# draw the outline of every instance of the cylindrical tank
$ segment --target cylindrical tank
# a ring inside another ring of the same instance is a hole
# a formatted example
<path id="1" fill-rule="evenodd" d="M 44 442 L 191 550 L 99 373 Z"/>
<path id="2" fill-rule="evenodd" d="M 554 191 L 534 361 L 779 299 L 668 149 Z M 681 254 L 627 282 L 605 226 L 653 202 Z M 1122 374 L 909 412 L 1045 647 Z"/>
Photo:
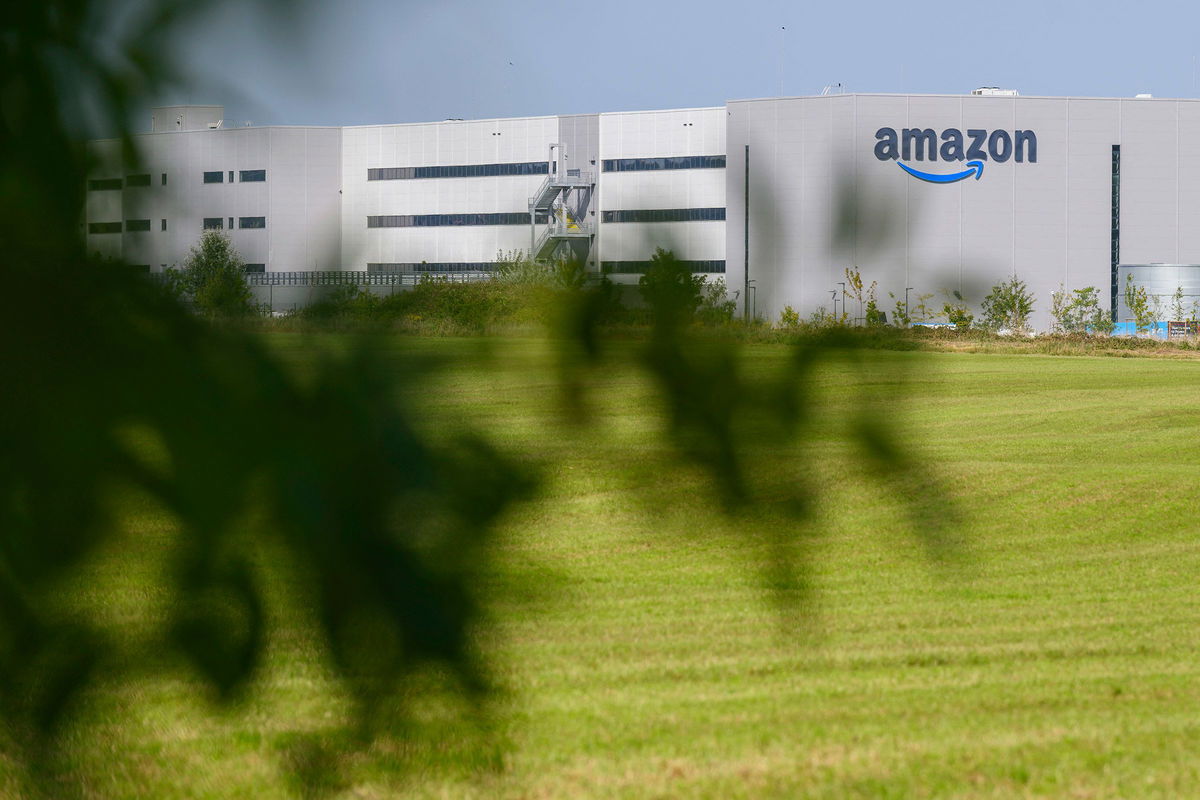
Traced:
<path id="1" fill-rule="evenodd" d="M 1133 321 L 1133 316 L 1124 300 L 1128 278 L 1132 276 L 1132 285 L 1144 287 L 1151 303 L 1158 302 L 1160 308 L 1159 321 L 1171 321 L 1176 319 L 1176 294 L 1181 292 L 1182 320 L 1200 319 L 1200 264 L 1123 264 L 1118 266 L 1117 305 L 1117 323 Z"/>

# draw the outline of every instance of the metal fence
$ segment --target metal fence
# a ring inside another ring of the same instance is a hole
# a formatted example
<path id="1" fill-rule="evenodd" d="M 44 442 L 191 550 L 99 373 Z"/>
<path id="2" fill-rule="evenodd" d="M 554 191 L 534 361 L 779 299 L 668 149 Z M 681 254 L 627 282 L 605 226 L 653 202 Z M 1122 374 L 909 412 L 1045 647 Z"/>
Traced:
<path id="1" fill-rule="evenodd" d="M 476 282 L 492 278 L 491 272 L 370 273 L 363 271 L 278 271 L 245 274 L 249 286 L 333 286 L 346 285 L 369 286 L 415 286 L 424 281 L 459 283 Z"/>

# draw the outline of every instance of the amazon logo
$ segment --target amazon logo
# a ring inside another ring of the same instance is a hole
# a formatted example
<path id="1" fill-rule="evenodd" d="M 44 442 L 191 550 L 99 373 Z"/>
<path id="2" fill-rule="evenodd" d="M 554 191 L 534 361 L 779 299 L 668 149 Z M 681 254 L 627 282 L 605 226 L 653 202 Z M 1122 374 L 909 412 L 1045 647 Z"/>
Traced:
<path id="1" fill-rule="evenodd" d="M 899 130 L 885 126 L 876 132 L 875 157 L 881 161 L 895 160 L 902 170 L 922 181 L 942 184 L 953 183 L 973 177 L 977 180 L 981 179 L 986 161 L 1002 163 L 1012 160 L 1018 163 L 1037 163 L 1037 139 L 1034 131 L 1018 130 L 1011 133 L 1004 130 L 969 129 L 964 132 L 955 128 L 945 129 L 939 134 L 934 129 L 907 128 Z M 918 169 L 908 162 L 938 162 L 946 162 L 953 171 Z M 961 164 L 967 168 L 958 169 Z"/>

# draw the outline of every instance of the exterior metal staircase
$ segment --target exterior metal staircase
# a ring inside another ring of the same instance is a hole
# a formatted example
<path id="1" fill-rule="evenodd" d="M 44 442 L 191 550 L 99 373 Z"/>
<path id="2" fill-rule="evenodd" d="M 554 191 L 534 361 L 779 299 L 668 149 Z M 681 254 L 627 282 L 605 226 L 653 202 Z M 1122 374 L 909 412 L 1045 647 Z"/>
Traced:
<path id="1" fill-rule="evenodd" d="M 586 221 L 595 184 L 595 172 L 578 169 L 564 169 L 563 144 L 551 144 L 549 155 L 549 174 L 529 201 L 530 222 L 531 226 L 530 255 L 534 260 L 554 260 L 565 245 L 573 257 L 584 263 L 590 249 L 595 230 L 593 225 Z"/>

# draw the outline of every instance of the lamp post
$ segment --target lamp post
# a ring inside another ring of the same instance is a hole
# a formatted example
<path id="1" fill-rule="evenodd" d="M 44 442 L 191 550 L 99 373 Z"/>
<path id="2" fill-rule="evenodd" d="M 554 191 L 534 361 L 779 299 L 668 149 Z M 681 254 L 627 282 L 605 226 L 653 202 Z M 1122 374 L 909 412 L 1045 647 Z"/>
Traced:
<path id="1" fill-rule="evenodd" d="M 842 302 L 842 313 L 844 317 L 846 313 L 845 309 L 846 299 L 846 282 L 837 282 L 841 286 Z"/>
<path id="2" fill-rule="evenodd" d="M 915 287 L 905 287 L 905 314 L 906 320 L 910 317 L 909 306 L 909 291 Z"/>

